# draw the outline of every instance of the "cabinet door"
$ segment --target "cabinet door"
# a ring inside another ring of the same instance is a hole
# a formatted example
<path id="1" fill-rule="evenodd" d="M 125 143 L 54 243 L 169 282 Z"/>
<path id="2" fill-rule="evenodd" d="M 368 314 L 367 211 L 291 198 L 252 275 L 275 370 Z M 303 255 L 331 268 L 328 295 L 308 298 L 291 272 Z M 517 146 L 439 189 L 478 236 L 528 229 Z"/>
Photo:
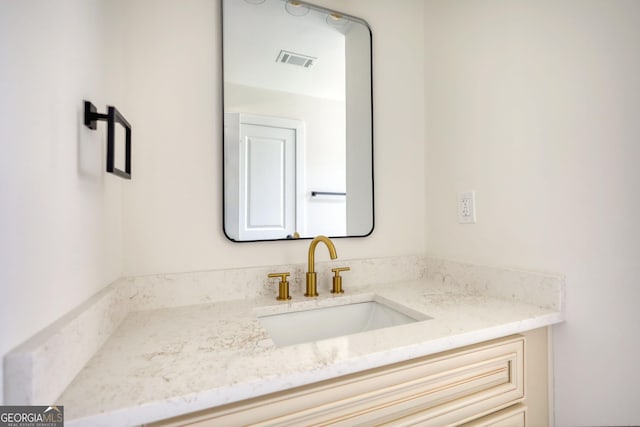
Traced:
<path id="1" fill-rule="evenodd" d="M 400 417 L 388 419 L 383 423 L 377 422 L 376 424 L 399 427 L 404 426 L 438 427 L 459 425 L 522 400 L 524 396 L 524 337 L 516 341 L 504 342 L 499 345 L 479 347 L 473 353 L 466 355 L 461 354 L 451 358 L 450 362 L 458 365 L 451 365 L 451 369 L 442 373 L 444 381 L 428 390 L 427 398 L 421 401 L 417 396 L 413 400 L 414 404 L 409 413 Z"/>
<path id="2" fill-rule="evenodd" d="M 524 397 L 524 336 L 515 336 L 376 369 L 218 408 L 187 416 L 162 425 L 235 426 L 241 425 L 264 426 L 335 426 L 410 425 L 433 426 L 458 425 L 521 401 Z"/>

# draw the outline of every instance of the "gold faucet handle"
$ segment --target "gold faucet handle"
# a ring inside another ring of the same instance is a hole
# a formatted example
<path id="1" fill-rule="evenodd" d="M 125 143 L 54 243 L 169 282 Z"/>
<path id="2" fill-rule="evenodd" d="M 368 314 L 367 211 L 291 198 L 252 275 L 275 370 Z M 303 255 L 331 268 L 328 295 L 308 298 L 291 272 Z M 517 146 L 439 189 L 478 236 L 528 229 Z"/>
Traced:
<path id="1" fill-rule="evenodd" d="M 342 276 L 340 276 L 340 272 L 346 271 L 350 271 L 350 267 L 342 267 L 338 268 L 334 268 L 330 271 L 334 272 L 333 283 L 333 289 L 332 287 L 331 293 L 344 293 L 344 291 L 342 287 Z"/>
<path id="2" fill-rule="evenodd" d="M 289 300 L 292 298 L 289 294 L 289 283 L 287 279 L 290 274 L 289 272 L 283 272 L 281 273 L 272 273 L 268 274 L 268 278 L 280 278 L 278 295 L 276 299 L 279 300 Z"/>

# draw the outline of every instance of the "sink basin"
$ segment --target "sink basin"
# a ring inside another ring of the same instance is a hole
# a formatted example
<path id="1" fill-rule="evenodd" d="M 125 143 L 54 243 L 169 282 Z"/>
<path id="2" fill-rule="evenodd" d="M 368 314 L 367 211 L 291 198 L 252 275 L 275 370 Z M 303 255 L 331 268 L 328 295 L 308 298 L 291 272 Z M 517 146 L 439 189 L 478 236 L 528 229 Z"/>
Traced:
<path id="1" fill-rule="evenodd" d="M 429 317 L 408 309 L 395 308 L 376 300 L 334 306 L 310 309 L 271 315 L 258 316 L 259 321 L 266 328 L 275 344 L 279 347 L 331 338 L 411 323 L 428 319 Z"/>

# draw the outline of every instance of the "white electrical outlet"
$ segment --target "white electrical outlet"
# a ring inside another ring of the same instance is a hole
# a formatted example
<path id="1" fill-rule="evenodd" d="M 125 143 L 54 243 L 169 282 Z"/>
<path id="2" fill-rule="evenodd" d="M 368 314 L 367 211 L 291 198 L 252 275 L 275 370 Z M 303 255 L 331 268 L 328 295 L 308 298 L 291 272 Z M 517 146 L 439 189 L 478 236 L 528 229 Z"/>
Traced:
<path id="1" fill-rule="evenodd" d="M 476 192 L 471 191 L 469 192 L 463 192 L 458 194 L 458 222 L 462 224 L 476 223 L 475 193 Z"/>

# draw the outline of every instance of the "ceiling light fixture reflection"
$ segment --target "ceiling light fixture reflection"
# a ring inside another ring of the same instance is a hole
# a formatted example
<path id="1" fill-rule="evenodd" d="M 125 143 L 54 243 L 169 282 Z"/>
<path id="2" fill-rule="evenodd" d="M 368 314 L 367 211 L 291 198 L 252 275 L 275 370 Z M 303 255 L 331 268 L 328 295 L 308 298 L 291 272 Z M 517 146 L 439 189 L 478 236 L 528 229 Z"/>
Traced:
<path id="1" fill-rule="evenodd" d="M 288 13 L 294 16 L 303 16 L 309 13 L 310 8 L 299 1 L 293 0 L 288 0 L 285 5 L 285 8 Z"/>
<path id="2" fill-rule="evenodd" d="M 265 0 L 245 0 L 245 2 L 252 4 L 261 4 L 265 2 Z"/>
<path id="3" fill-rule="evenodd" d="M 326 21 L 328 25 L 339 28 L 344 27 L 347 23 L 347 19 L 343 18 L 345 17 L 339 13 L 335 12 L 332 12 L 327 16 Z"/>

